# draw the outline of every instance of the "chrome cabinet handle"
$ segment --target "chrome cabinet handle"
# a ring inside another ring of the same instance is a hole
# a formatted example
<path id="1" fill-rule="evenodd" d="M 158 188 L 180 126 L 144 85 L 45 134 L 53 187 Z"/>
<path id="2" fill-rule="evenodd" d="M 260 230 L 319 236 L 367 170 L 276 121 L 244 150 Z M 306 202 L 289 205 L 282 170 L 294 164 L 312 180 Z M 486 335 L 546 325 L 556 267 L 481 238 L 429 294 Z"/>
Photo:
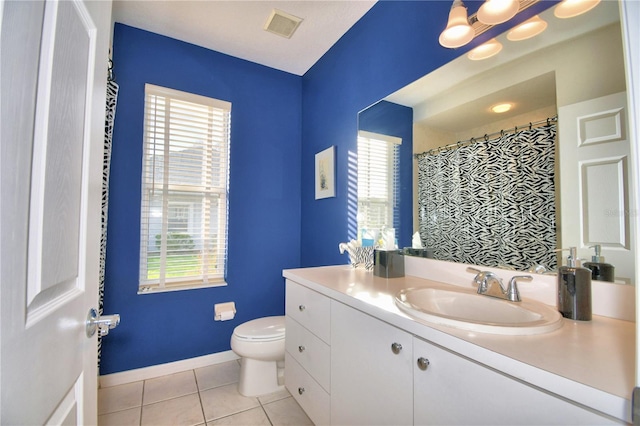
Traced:
<path id="1" fill-rule="evenodd" d="M 299 311 L 301 311 L 301 312 L 305 310 L 306 309 L 305 305 L 301 305 L 303 304 L 299 305 Z"/>
<path id="2" fill-rule="evenodd" d="M 399 343 L 394 343 L 391 345 L 391 349 L 394 354 L 399 354 L 402 349 L 402 345 Z"/>
<path id="3" fill-rule="evenodd" d="M 300 353 L 304 352 L 306 348 L 304 347 L 306 346 L 301 345 L 297 347 L 299 348 L 298 349 Z"/>
<path id="4" fill-rule="evenodd" d="M 428 359 L 423 357 L 419 357 L 417 361 L 417 364 L 420 369 L 424 371 L 425 369 L 426 371 L 430 364 L 430 363 Z"/>
<path id="5" fill-rule="evenodd" d="M 301 395 L 305 392 L 305 388 L 303 387 L 299 387 L 298 389 L 298 393 Z"/>

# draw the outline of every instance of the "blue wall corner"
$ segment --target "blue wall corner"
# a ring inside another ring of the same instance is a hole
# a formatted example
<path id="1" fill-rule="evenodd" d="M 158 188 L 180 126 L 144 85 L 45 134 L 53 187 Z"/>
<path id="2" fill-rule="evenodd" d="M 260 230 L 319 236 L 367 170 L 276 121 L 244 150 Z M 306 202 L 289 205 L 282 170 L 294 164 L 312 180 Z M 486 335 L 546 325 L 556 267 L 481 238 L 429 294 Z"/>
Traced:
<path id="1" fill-rule="evenodd" d="M 114 72 L 120 88 L 114 128 L 109 201 L 109 213 L 104 310 L 121 314 L 121 325 L 103 340 L 101 366 L 102 375 L 229 350 L 233 328 L 244 321 L 263 316 L 284 314 L 284 283 L 281 269 L 298 267 L 300 263 L 300 207 L 301 109 L 302 83 L 300 77 L 117 23 L 114 34 Z M 153 84 L 229 101 L 232 105 L 231 149 L 229 211 L 228 286 L 166 293 L 138 295 L 139 224 L 143 129 L 144 83 Z M 234 300 L 238 313 L 233 321 L 213 322 L 213 304 Z"/>

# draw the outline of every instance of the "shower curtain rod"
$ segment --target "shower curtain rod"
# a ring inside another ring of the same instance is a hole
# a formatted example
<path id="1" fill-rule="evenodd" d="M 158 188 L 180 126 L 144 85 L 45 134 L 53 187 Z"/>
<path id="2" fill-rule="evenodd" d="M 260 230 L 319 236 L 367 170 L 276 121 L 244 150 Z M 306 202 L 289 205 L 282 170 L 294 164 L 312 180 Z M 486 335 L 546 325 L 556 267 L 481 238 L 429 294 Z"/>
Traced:
<path id="1" fill-rule="evenodd" d="M 494 136 L 502 136 L 506 133 L 516 133 L 520 130 L 525 130 L 544 125 L 548 125 L 553 122 L 557 122 L 557 115 L 540 121 L 531 122 L 505 130 L 504 129 L 499 131 L 484 135 L 479 138 L 472 138 L 443 146 L 419 153 L 414 155 L 414 158 L 419 158 L 420 156 L 431 155 L 444 151 L 448 149 L 459 148 L 470 145 L 482 140 L 487 141 Z"/>

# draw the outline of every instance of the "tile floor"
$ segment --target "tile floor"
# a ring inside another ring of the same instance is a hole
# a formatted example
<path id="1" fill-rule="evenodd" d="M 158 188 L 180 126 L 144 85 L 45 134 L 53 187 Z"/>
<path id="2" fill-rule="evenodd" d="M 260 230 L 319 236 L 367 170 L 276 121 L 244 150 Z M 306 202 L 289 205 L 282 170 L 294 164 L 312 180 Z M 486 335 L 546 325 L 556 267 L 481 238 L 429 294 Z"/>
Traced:
<path id="1" fill-rule="evenodd" d="M 137 382 L 99 389 L 98 410 L 98 426 L 158 425 L 231 425 L 244 426 L 263 425 L 267 426 L 292 425 L 300 426 L 313 424 L 290 394 L 285 390 L 256 398 L 244 397 L 237 390 L 240 367 L 239 361 L 232 361 Z"/>

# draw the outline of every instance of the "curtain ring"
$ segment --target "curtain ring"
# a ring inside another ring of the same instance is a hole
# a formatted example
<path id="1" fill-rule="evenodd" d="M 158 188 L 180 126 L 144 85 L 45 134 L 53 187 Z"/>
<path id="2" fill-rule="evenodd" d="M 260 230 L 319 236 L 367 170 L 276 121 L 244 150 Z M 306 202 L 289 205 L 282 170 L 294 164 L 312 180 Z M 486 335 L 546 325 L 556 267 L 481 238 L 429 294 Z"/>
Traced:
<path id="1" fill-rule="evenodd" d="M 504 133 L 504 129 L 503 128 L 500 132 L 501 138 L 504 137 L 505 131 Z"/>
<path id="2" fill-rule="evenodd" d="M 550 124 L 550 118 L 547 118 L 546 123 L 547 121 L 547 126 L 551 125 Z"/>
<path id="3" fill-rule="evenodd" d="M 457 141 L 456 145 L 457 145 L 458 148 L 462 148 L 463 146 L 463 141 Z"/>
<path id="4" fill-rule="evenodd" d="M 475 144 L 476 142 L 476 140 L 473 136 L 470 140 L 472 144 Z"/>
<path id="5" fill-rule="evenodd" d="M 487 142 L 489 139 L 488 134 L 485 134 L 484 137 L 485 142 Z"/>
<path id="6" fill-rule="evenodd" d="M 515 126 L 514 131 L 514 133 L 517 133 L 518 132 L 518 128 L 519 127 Z"/>

